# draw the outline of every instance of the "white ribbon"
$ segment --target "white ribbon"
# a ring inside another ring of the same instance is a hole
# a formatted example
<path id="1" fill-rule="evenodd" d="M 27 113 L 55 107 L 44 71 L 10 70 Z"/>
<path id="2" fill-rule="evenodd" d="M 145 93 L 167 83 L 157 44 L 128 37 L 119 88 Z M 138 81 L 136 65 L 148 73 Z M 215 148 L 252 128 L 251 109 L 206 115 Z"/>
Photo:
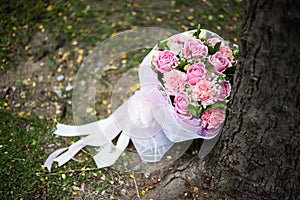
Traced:
<path id="1" fill-rule="evenodd" d="M 78 126 L 74 126 L 58 124 L 55 134 L 62 136 L 87 136 L 66 148 L 60 149 L 54 152 L 49 156 L 44 165 L 50 172 L 53 161 L 57 161 L 59 166 L 63 165 L 75 156 L 80 150 L 86 146 L 95 146 L 100 148 L 98 152 L 94 157 L 97 167 L 101 168 L 113 165 L 126 148 L 131 139 L 139 155 L 143 161 L 150 162 L 155 162 L 160 161 L 167 151 L 172 147 L 175 142 L 180 142 L 200 138 L 210 139 L 217 134 L 211 133 L 206 136 L 202 136 L 198 133 L 203 129 L 199 126 L 192 126 L 187 124 L 180 120 L 174 112 L 172 106 L 166 97 L 161 94 L 160 85 L 156 83 L 148 84 L 144 86 L 131 97 L 107 118 L 96 122 Z M 198 155 L 205 156 L 214 145 L 216 140 L 206 140 Z M 116 146 L 111 141 L 118 136 L 120 134 Z"/>
<path id="2" fill-rule="evenodd" d="M 100 147 L 99 152 L 93 157 L 99 169 L 100 168 L 113 165 L 127 146 L 131 138 L 139 154 L 143 160 L 150 162 L 155 162 L 160 160 L 163 156 L 174 144 L 166 137 L 159 123 L 156 122 L 153 114 L 157 106 L 153 104 L 145 97 L 151 95 L 160 95 L 158 91 L 141 94 L 149 90 L 142 90 L 136 92 L 129 100 L 122 105 L 107 118 L 106 119 L 79 126 L 74 126 L 58 124 L 55 133 L 56 135 L 65 136 L 82 136 L 86 135 L 86 137 L 78 141 L 67 148 L 60 149 L 52 153 L 45 162 L 45 166 L 50 172 L 53 161 L 57 161 L 59 166 L 63 165 L 71 159 L 85 146 L 96 146 Z M 116 146 L 111 141 L 118 136 L 121 133 Z M 156 101 L 161 105 L 162 101 Z"/>

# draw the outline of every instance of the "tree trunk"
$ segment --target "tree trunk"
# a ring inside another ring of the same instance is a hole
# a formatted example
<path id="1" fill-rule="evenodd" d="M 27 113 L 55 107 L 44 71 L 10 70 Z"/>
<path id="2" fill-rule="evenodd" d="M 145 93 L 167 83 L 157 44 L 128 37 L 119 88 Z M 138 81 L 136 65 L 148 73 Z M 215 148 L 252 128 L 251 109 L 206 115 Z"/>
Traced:
<path id="1" fill-rule="evenodd" d="M 274 1 L 260 0 L 250 0 L 240 40 L 240 61 L 234 83 L 232 99 L 228 110 L 226 123 L 223 129 L 221 138 L 212 152 L 202 160 L 197 159 L 175 170 L 162 181 L 161 187 L 154 190 L 148 197 L 153 196 L 156 200 L 165 197 L 171 199 L 182 198 L 184 191 L 191 191 L 185 194 L 192 197 L 191 187 L 198 186 L 200 195 L 198 199 L 220 196 L 227 199 L 295 199 L 299 198 L 300 163 L 299 159 L 300 151 L 299 139 L 300 135 L 300 51 L 298 46 L 300 42 L 300 1 L 294 0 L 278 0 Z"/>

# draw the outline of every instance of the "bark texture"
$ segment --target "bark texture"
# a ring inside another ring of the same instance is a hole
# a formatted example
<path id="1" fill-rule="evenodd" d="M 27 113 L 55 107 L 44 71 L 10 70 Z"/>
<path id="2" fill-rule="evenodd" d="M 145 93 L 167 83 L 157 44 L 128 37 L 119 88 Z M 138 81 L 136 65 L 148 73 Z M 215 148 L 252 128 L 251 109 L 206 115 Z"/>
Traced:
<path id="1" fill-rule="evenodd" d="M 298 199 L 300 195 L 299 185 L 300 163 L 299 159 L 300 151 L 300 62 L 300 1 L 294 0 L 278 0 L 274 1 L 262 0 L 250 0 L 240 40 L 240 60 L 235 79 L 232 98 L 227 115 L 227 120 L 223 130 L 221 138 L 212 152 L 202 160 L 194 160 L 183 166 L 167 176 L 159 188 L 152 192 L 148 197 L 153 196 L 154 199 L 182 199 L 183 192 L 191 190 L 190 186 L 198 186 L 200 193 L 199 199 L 220 196 L 227 199 Z"/>

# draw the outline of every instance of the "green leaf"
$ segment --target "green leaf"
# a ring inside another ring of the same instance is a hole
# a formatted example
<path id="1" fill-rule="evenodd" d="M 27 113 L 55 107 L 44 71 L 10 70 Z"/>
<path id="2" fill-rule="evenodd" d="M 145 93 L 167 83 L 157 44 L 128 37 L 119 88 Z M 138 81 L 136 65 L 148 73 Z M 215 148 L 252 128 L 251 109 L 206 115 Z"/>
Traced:
<path id="1" fill-rule="evenodd" d="M 221 108 L 225 110 L 227 108 L 226 104 L 222 103 L 217 103 L 209 106 L 205 109 L 206 111 L 209 110 L 216 108 Z"/>
<path id="2" fill-rule="evenodd" d="M 233 51 L 234 60 L 237 60 L 238 59 L 239 51 L 238 49 Z"/>
<path id="3" fill-rule="evenodd" d="M 187 62 L 186 62 L 182 60 L 181 60 L 179 64 L 178 65 L 179 68 L 182 68 L 187 65 Z"/>
<path id="4" fill-rule="evenodd" d="M 203 113 L 203 110 L 201 106 L 199 106 L 198 109 L 198 113 L 197 113 L 199 117 L 200 119 L 200 117 Z"/>
<path id="5" fill-rule="evenodd" d="M 234 74 L 236 69 L 236 68 L 237 67 L 233 66 L 228 68 L 222 73 L 227 74 Z"/>
<path id="6" fill-rule="evenodd" d="M 222 75 L 223 76 L 219 76 L 219 77 L 222 82 L 226 80 L 224 76 Z"/>
<path id="7" fill-rule="evenodd" d="M 200 28 L 201 28 L 200 24 L 198 24 L 197 31 L 192 35 L 195 36 L 198 40 L 199 38 L 199 36 L 201 32 Z"/>
<path id="8" fill-rule="evenodd" d="M 168 41 L 158 41 L 158 46 L 163 50 L 170 50 L 169 46 Z"/>
<path id="9" fill-rule="evenodd" d="M 239 54 L 239 50 L 237 49 L 233 51 L 233 55 L 236 56 Z"/>
<path id="10" fill-rule="evenodd" d="M 207 70 L 211 73 L 214 72 L 214 65 L 209 61 L 207 61 L 205 65 Z"/>
<path id="11" fill-rule="evenodd" d="M 198 110 L 197 107 L 197 106 L 191 104 L 190 103 L 187 107 L 188 110 L 192 116 L 197 117 L 198 112 L 196 111 Z"/>
<path id="12" fill-rule="evenodd" d="M 238 59 L 239 49 L 238 45 L 234 44 L 232 48 L 233 56 L 234 56 L 234 60 L 237 60 Z"/>
<path id="13" fill-rule="evenodd" d="M 209 55 L 213 55 L 215 52 L 214 53 L 214 48 L 209 45 L 206 47 L 208 47 L 208 51 Z"/>
<path id="14" fill-rule="evenodd" d="M 208 52 L 211 56 L 212 55 L 219 51 L 220 50 L 221 42 L 217 42 L 219 43 L 216 43 L 214 47 L 213 47 L 209 45 L 207 46 L 208 48 Z"/>
<path id="15" fill-rule="evenodd" d="M 220 50 L 221 42 L 219 42 L 215 44 L 214 49 L 214 53 L 218 52 Z"/>

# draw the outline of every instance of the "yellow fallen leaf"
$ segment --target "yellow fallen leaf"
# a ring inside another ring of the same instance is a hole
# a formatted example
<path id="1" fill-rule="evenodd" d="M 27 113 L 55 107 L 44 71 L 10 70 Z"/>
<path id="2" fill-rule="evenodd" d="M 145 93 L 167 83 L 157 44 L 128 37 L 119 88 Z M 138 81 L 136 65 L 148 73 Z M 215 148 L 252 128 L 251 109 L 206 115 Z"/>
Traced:
<path id="1" fill-rule="evenodd" d="M 67 175 L 63 174 L 61 175 L 63 179 L 66 179 L 66 176 Z"/>
<path id="2" fill-rule="evenodd" d="M 130 174 L 129 177 L 133 179 L 135 178 L 134 174 Z"/>
<path id="3" fill-rule="evenodd" d="M 156 21 L 161 22 L 163 21 L 163 19 L 159 17 L 158 18 L 157 16 Z"/>

